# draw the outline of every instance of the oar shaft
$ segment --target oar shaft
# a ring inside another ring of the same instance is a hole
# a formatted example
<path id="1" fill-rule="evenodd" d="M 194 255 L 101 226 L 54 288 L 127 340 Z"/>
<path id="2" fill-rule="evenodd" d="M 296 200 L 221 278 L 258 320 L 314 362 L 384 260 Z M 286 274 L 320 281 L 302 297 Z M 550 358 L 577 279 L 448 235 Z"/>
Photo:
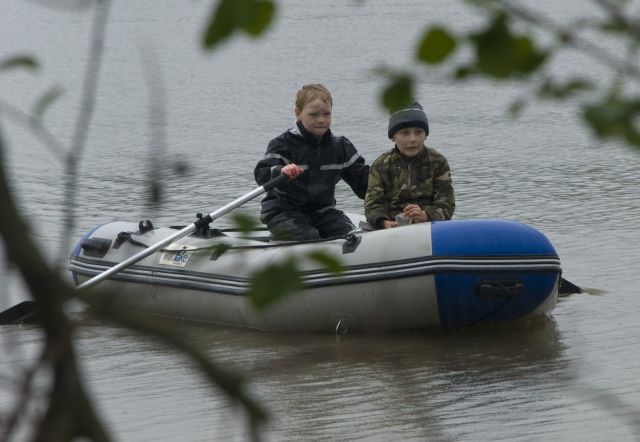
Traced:
<path id="1" fill-rule="evenodd" d="M 134 264 L 176 240 L 193 233 L 197 227 L 196 222 L 186 227 L 125 260 L 79 285 L 77 288 L 81 289 L 92 286 L 106 279 L 124 269 Z M 280 175 L 267 183 L 242 196 L 222 207 L 210 213 L 208 221 L 210 222 L 220 217 L 260 195 L 287 181 L 288 177 L 284 175 Z"/>
<path id="2" fill-rule="evenodd" d="M 260 186 L 247 194 L 210 213 L 209 216 L 212 221 L 238 207 L 255 198 L 268 190 L 266 187 L 268 183 L 264 186 Z"/>

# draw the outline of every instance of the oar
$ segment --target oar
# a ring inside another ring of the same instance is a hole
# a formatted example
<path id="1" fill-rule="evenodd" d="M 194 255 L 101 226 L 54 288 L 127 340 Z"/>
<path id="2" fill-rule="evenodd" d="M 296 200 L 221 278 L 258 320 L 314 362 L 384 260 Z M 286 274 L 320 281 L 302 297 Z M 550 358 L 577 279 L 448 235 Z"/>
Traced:
<path id="1" fill-rule="evenodd" d="M 249 201 L 283 183 L 289 179 L 286 175 L 281 175 L 274 179 L 222 207 L 164 239 L 118 264 L 86 281 L 78 286 L 78 290 L 92 286 L 128 267 L 134 264 L 165 246 L 196 231 L 200 226 L 207 225 L 216 219 L 226 214 Z"/>
<path id="2" fill-rule="evenodd" d="M 289 179 L 286 175 L 282 174 L 250 192 L 220 208 L 164 239 L 154 244 L 116 265 L 86 281 L 76 288 L 83 289 L 95 285 L 104 280 L 141 260 L 174 241 L 195 232 L 198 228 L 209 223 L 262 194 L 284 183 Z M 36 306 L 35 301 L 24 301 L 0 313 L 0 325 L 12 324 L 32 321 L 36 311 Z"/>
<path id="3" fill-rule="evenodd" d="M 579 294 L 584 291 L 578 286 L 563 278 L 562 277 L 558 288 L 558 292 L 559 296 L 566 296 L 572 294 Z"/>
<path id="4" fill-rule="evenodd" d="M 15 305 L 4 311 L 0 312 L 0 325 L 16 324 L 21 323 L 28 323 L 33 322 L 34 316 L 36 309 L 36 305 L 35 301 L 27 300 Z"/>

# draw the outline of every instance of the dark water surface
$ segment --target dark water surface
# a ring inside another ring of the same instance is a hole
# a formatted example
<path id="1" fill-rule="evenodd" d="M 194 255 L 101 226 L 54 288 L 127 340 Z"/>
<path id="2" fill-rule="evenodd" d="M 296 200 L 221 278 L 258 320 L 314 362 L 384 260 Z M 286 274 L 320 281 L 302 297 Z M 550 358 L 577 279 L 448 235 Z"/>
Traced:
<path id="1" fill-rule="evenodd" d="M 272 413 L 266 440 L 635 440 L 640 438 L 640 320 L 639 284 L 640 153 L 594 141 L 566 105 L 533 102 L 517 121 L 505 116 L 509 104 L 532 88 L 529 84 L 496 85 L 479 81 L 452 85 L 441 72 L 422 70 L 418 96 L 429 116 L 431 131 L 428 143 L 446 155 L 452 167 L 457 198 L 456 218 L 504 218 L 524 222 L 544 232 L 557 248 L 567 280 L 604 291 L 601 296 L 577 295 L 561 300 L 550 318 L 522 327 L 489 327 L 383 335 L 275 334 L 191 324 L 180 327 L 222 364 L 243 374 L 253 395 Z M 414 41 L 428 22 L 440 22 L 459 29 L 479 24 L 479 14 L 459 2 L 410 0 L 398 2 L 329 0 L 325 2 L 281 1 L 278 22 L 265 38 L 255 42 L 241 35 L 215 53 L 204 53 L 197 44 L 212 2 L 144 1 L 112 5 L 94 120 L 82 162 L 74 239 L 104 221 L 151 219 L 158 225 L 190 222 L 197 211 L 208 212 L 255 188 L 252 171 L 271 138 L 292 124 L 294 92 L 304 83 L 323 82 L 334 93 L 334 133 L 347 135 L 369 162 L 391 145 L 386 138 L 387 117 L 376 102 L 381 82 L 371 69 L 383 63 L 399 69 L 411 61 Z M 138 339 L 125 330 L 97 324 L 84 329 L 77 338 L 88 383 L 117 441 L 173 441 L 246 440 L 247 430 L 242 412 L 192 371 L 191 363 L 158 343 Z M 33 2 L 7 0 L 0 15 L 0 59 L 15 53 L 35 53 L 43 67 L 39 73 L 13 72 L 0 75 L 0 100 L 26 110 L 53 84 L 65 92 L 44 117 L 49 128 L 64 144 L 69 142 L 77 112 L 83 68 L 87 58 L 91 14 L 46 9 Z M 8 118 L 1 119 L 7 150 L 5 155 L 21 209 L 29 219 L 33 235 L 52 261 L 65 260 L 71 245 L 62 243 L 62 167 L 56 156 Z M 0 412 L 9 410 L 16 376 L 32 358 L 42 339 L 35 329 L 4 326 L 0 328 Z M 606 70 L 581 57 L 566 52 L 554 60 L 553 69 L 565 75 L 577 72 L 606 80 Z M 0 309 L 7 308 L 27 296 L 13 272 L 1 262 Z M 158 208 L 147 205 L 151 156 L 163 164 L 164 199 Z M 539 7 L 560 21 L 583 13 L 583 1 L 544 2 Z M 361 213 L 362 203 L 343 185 L 337 193 L 340 207 Z M 190 165 L 186 174 L 176 173 L 170 166 L 180 160 Z M 245 205 L 244 212 L 257 215 L 258 200 Z M 167 138 L 148 147 L 163 130 Z"/>

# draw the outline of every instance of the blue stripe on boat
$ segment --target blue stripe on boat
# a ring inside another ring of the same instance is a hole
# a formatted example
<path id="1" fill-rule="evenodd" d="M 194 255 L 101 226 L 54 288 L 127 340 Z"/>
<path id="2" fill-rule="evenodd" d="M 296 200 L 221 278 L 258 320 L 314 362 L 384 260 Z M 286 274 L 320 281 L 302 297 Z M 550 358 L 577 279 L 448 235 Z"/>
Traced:
<path id="1" fill-rule="evenodd" d="M 547 255 L 558 256 L 549 240 L 542 233 L 531 227 L 517 222 L 504 220 L 454 220 L 432 222 L 432 248 L 434 256 L 498 256 Z"/>
<path id="2" fill-rule="evenodd" d="M 443 325 L 455 327 L 498 320 L 502 321 L 522 317 L 536 308 L 552 293 L 560 272 L 534 268 L 528 271 L 511 272 L 507 269 L 472 273 L 461 271 L 439 273 L 435 275 L 435 280 L 440 320 Z M 501 220 L 452 220 L 432 223 L 432 249 L 434 257 L 450 257 L 454 256 L 477 257 L 496 256 L 511 257 L 557 257 L 557 253 L 548 239 L 543 234 L 527 225 L 511 221 Z M 479 297 L 476 290 L 480 282 L 487 280 L 519 281 L 523 287 L 521 292 L 514 296 L 494 297 Z"/>

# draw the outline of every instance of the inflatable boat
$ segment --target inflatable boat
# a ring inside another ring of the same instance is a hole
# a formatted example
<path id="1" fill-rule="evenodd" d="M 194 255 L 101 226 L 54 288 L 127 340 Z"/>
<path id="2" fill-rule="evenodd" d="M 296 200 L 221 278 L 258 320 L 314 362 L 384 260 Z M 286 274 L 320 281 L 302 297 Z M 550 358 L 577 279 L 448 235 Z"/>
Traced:
<path id="1" fill-rule="evenodd" d="M 451 220 L 415 224 L 384 230 L 357 229 L 342 238 L 305 242 L 274 241 L 267 231 L 241 232 L 231 229 L 200 229 L 171 243 L 116 273 L 101 283 L 128 308 L 149 314 L 273 331 L 360 331 L 414 329 L 440 326 L 451 327 L 516 321 L 547 314 L 556 303 L 561 276 L 560 260 L 550 241 L 540 231 L 521 223 L 505 220 Z M 94 228 L 79 241 L 70 258 L 70 271 L 79 285 L 124 261 L 153 244 L 168 238 L 180 228 L 164 227 L 155 228 L 149 223 L 113 222 Z M 294 261 L 303 284 L 300 289 L 263 309 L 257 309 L 248 294 L 253 275 L 269 266 Z M 319 259 L 310 259 L 319 252 L 340 262 L 341 272 L 330 271 Z M 355 225 L 361 225 L 363 216 L 350 215 Z"/>

